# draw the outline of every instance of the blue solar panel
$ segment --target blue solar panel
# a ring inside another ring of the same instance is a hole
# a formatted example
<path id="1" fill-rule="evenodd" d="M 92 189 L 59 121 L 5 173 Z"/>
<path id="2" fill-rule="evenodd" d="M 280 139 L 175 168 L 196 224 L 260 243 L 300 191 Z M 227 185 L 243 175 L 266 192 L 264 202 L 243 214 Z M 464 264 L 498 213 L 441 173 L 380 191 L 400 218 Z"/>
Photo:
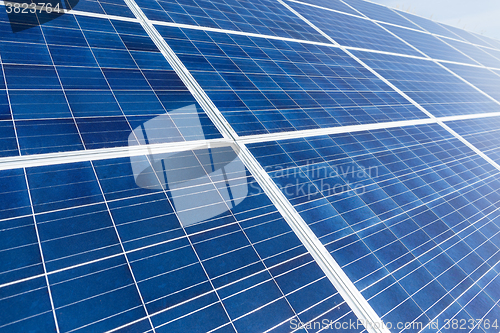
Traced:
<path id="1" fill-rule="evenodd" d="M 425 118 L 426 116 L 366 70 L 339 49 L 323 46 L 233 35 L 167 27 L 156 27 L 217 106 L 239 135 L 286 131 L 397 120 Z"/>
<path id="2" fill-rule="evenodd" d="M 458 50 L 462 52 L 482 65 L 489 67 L 500 68 L 500 60 L 487 53 L 487 51 L 473 45 L 452 40 L 445 41 Z"/>
<path id="3" fill-rule="evenodd" d="M 482 68 L 474 68 L 460 65 L 450 64 L 445 64 L 445 66 L 480 89 L 494 98 L 498 101 L 500 101 L 500 92 L 498 89 L 500 82 L 500 75 L 496 75 L 494 71 Z"/>
<path id="4" fill-rule="evenodd" d="M 500 146 L 499 138 L 500 126 L 500 121 L 496 116 L 491 118 L 476 119 L 456 121 L 447 123 L 451 128 L 496 162 L 500 164 L 500 156 L 499 152 Z"/>
<path id="5" fill-rule="evenodd" d="M 6 138 L 12 138 L 11 120 L 13 118 L 22 155 L 30 154 L 134 145 L 148 143 L 167 142 L 220 137 L 217 131 L 203 111 L 139 24 L 70 15 L 65 15 L 40 27 L 35 27 L 13 34 L 5 19 L 2 30 L 3 41 L 1 53 L 2 69 L 7 85 L 12 117 L 7 107 L 6 98 L 2 97 L 2 119 L 7 121 L 2 130 L 6 132 Z M 130 139 L 129 134 L 137 128 L 159 115 L 163 133 L 157 131 L 148 139 Z M 14 142 L 10 139 L 0 148 L 8 155 L 18 155 L 12 148 Z M 26 44 L 18 44 L 20 40 L 34 43 L 28 47 L 35 53 L 25 55 Z"/>
<path id="6" fill-rule="evenodd" d="M 343 2 L 339 0 L 307 0 L 303 1 L 299 1 L 303 3 L 308 3 L 313 5 L 342 12 L 359 16 L 361 16 L 360 13 L 351 7 L 347 5 Z M 286 0 L 286 2 L 290 4 L 291 2 L 292 1 Z"/>
<path id="7" fill-rule="evenodd" d="M 431 61 L 356 51 L 355 55 L 364 61 L 370 66 L 425 108 L 435 116 L 447 116 L 499 111 L 499 105 L 438 65 Z M 459 66 L 466 70 L 470 68 L 475 73 L 484 71 L 480 68 L 475 67 Z M 455 68 L 448 64 L 445 64 L 448 68 Z"/>
<path id="8" fill-rule="evenodd" d="M 498 42 L 360 0 L 315 0 L 278 2 L 270 0 L 78 0 L 59 2 L 73 13 L 8 13 L 11 3 L 0 5 L 0 312 L 0 332 L 145 332 L 159 333 L 354 332 L 383 332 L 357 320 L 383 321 L 391 332 L 435 332 L 436 319 L 443 332 L 465 322 L 469 332 L 498 332 L 500 239 L 500 167 L 463 141 L 467 140 L 498 163 L 498 117 L 479 118 L 481 113 L 500 111 L 498 104 L 460 79 L 458 75 L 498 100 L 499 71 L 487 70 L 443 42 L 448 42 L 481 64 L 498 68 Z M 463 115 L 462 120 L 446 122 L 458 135 L 437 123 L 390 86 L 385 78 L 437 117 Z M 458 62 L 446 65 L 454 75 L 377 25 L 375 21 L 435 59 Z M 361 64 L 344 46 L 381 75 Z M 454 39 L 464 39 L 480 45 L 465 44 Z M 421 29 L 447 36 L 437 38 Z M 317 31 L 301 15 L 325 32 Z"/>
<path id="9" fill-rule="evenodd" d="M 328 42 L 325 38 L 287 9 L 276 1 L 264 0 L 250 1 L 242 0 L 226 1 L 222 0 L 212 1 L 196 0 L 198 1 L 154 0 L 141 0 L 137 2 L 149 19 L 167 22 L 172 22 L 197 26 L 216 28 L 253 33 L 322 42 Z"/>
<path id="10" fill-rule="evenodd" d="M 3 289 L 2 307 L 12 308 L 8 316 L 2 316 L 1 328 L 11 331 L 27 331 L 35 327 L 54 327 L 37 239 L 38 231 L 57 321 L 61 331 L 83 330 L 104 331 L 123 326 L 134 332 L 151 331 L 146 310 L 157 332 L 187 331 L 192 332 L 252 332 L 270 329 L 286 330 L 291 321 L 356 320 L 353 314 L 230 147 L 213 149 L 29 168 L 26 172 L 29 188 L 29 196 L 22 168 L 1 172 L 2 265 L 1 284 L 13 283 Z M 16 307 L 33 301 L 36 306 Z M 31 215 L 30 197 L 35 214 Z"/>
<path id="11" fill-rule="evenodd" d="M 486 42 L 480 38 L 469 32 L 465 30 L 457 28 L 452 26 L 441 24 L 443 26 L 447 29 L 451 31 L 465 40 L 471 43 L 483 46 L 489 47 L 491 45 Z"/>
<path id="12" fill-rule="evenodd" d="M 500 178 L 499 171 L 477 155 L 438 125 L 421 126 L 252 144 L 250 149 L 318 237 L 381 317 L 386 322 L 423 322 L 423 326 L 436 319 L 454 318 L 469 320 L 473 318 L 497 318 L 500 311 L 496 290 L 500 281 L 497 264 L 500 253 L 499 212 L 500 198 L 497 192 Z"/>
<path id="13" fill-rule="evenodd" d="M 431 58 L 451 61 L 464 63 L 477 65 L 478 63 L 445 43 L 432 35 L 392 26 L 388 25 L 383 26 L 424 53 Z M 447 42 L 450 40 L 444 40 Z"/>
<path id="14" fill-rule="evenodd" d="M 353 7 L 363 14 L 372 19 L 384 22 L 398 25 L 414 29 L 421 30 L 421 28 L 414 24 L 410 21 L 399 15 L 394 11 L 390 8 L 373 3 L 360 0 L 344 0 L 345 2 Z"/>
<path id="15" fill-rule="evenodd" d="M 401 15 L 405 17 L 422 28 L 431 33 L 451 38 L 463 40 L 463 39 L 449 30 L 445 28 L 441 25 L 431 20 L 415 15 L 405 12 L 397 10 L 396 12 Z"/>
<path id="16" fill-rule="evenodd" d="M 365 48 L 383 51 L 415 55 L 421 55 L 419 53 L 378 26 L 374 23 L 366 19 L 340 14 L 335 12 L 327 11 L 310 6 L 296 3 L 289 3 L 290 6 L 306 18 L 341 45 L 354 47 Z"/>

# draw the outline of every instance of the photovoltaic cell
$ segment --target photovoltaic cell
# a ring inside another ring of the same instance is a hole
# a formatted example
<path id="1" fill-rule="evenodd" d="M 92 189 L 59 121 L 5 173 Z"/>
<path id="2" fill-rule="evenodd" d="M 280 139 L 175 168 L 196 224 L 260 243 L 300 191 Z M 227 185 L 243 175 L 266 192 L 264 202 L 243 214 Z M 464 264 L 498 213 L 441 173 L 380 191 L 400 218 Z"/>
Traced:
<path id="1" fill-rule="evenodd" d="M 3 123 L 2 130 L 6 132 L 3 149 L 7 155 L 14 155 L 11 124 L 13 118 L 22 155 L 62 151 L 100 148 L 221 137 L 188 90 L 138 23 L 125 22 L 70 15 L 63 15 L 41 26 L 35 26 L 14 34 L 5 18 L 2 22 L 1 60 L 8 91 L 8 99 L 1 97 L 2 117 Z M 153 131 L 149 138 L 131 136 L 134 130 L 151 120 L 160 116 L 156 125 L 161 126 L 162 131 Z M 2 79 L 0 94 L 4 96 L 6 91 Z M 30 42 L 29 46 L 19 41 Z"/>
<path id="2" fill-rule="evenodd" d="M 455 34 L 461 37 L 465 40 L 471 43 L 483 46 L 489 47 L 490 45 L 483 40 L 471 33 L 465 30 L 461 29 L 451 26 L 443 24 L 439 24 L 451 31 Z"/>
<path id="3" fill-rule="evenodd" d="M 415 31 L 392 26 L 383 24 L 385 25 L 383 26 L 401 38 L 427 55 L 432 58 L 477 65 L 479 63 L 471 59 L 432 35 Z"/>
<path id="4" fill-rule="evenodd" d="M 373 3 L 360 0 L 344 0 L 344 2 L 350 5 L 356 9 L 363 14 L 372 19 L 384 22 L 398 25 L 414 29 L 421 30 L 421 28 L 414 24 L 410 21 L 399 15 L 390 8 Z"/>
<path id="5" fill-rule="evenodd" d="M 158 30 L 170 45 L 239 135 L 255 134 L 377 122 L 395 120 L 425 118 L 426 116 L 395 93 L 384 83 L 338 49 L 330 47 L 208 32 L 159 26 Z"/>
<path id="6" fill-rule="evenodd" d="M 459 42 L 454 40 L 447 40 L 446 42 L 458 50 L 462 52 L 479 63 L 484 66 L 496 68 L 500 68 L 500 60 L 494 57 L 479 47 L 466 43 Z"/>
<path id="7" fill-rule="evenodd" d="M 165 0 L 141 0 L 137 2 L 149 19 L 167 22 L 172 22 L 197 26 L 216 28 L 253 33 L 321 42 L 328 42 L 325 38 L 290 11 L 276 1 L 266 0 L 249 1 L 243 0 L 226 1 L 222 0 L 213 1 L 197 0 L 187 1 Z"/>
<path id="8" fill-rule="evenodd" d="M 432 320 L 443 322 L 445 318 L 469 319 L 476 318 L 496 318 L 500 310 L 497 301 L 500 230 L 498 225 L 500 198 L 497 192 L 500 176 L 497 170 L 438 125 L 419 126 L 253 144 L 249 148 L 342 268 L 385 322 L 421 322 L 424 326 Z"/>
<path id="9" fill-rule="evenodd" d="M 374 23 L 366 19 L 349 16 L 330 11 L 327 11 L 306 5 L 295 3 L 289 3 L 290 6 L 341 45 L 355 47 L 391 52 L 414 55 L 420 55 L 420 54 L 390 34 L 379 27 Z"/>
<path id="10" fill-rule="evenodd" d="M 358 319 L 231 147 L 167 153 L 93 160 L 93 151 L 82 152 L 87 161 L 53 165 L 43 154 L 33 159 L 34 165 L 0 171 L 0 332 L 9 332 L 70 332 L 295 332 L 306 333 L 332 331 Z M 433 320 L 484 321 L 471 331 L 488 333 L 500 315 L 500 218 L 500 171 L 437 124 L 256 143 L 248 145 L 253 155 L 377 313 L 394 332 L 404 331 L 395 324 L 411 322 L 415 332 Z M 79 0 L 74 7 L 76 14 L 31 14 L 9 15 L 0 7 L 0 157 L 18 164 L 14 156 L 222 138 L 213 124 L 123 0 Z M 139 6 L 238 134 L 259 134 L 428 118 L 426 115 L 279 2 L 268 0 L 137 0 Z M 403 56 L 422 55 L 339 0 L 305 0 L 329 10 L 284 0 L 341 45 L 403 54 L 396 56 L 360 51 L 352 52 L 436 116 L 468 115 L 499 111 L 499 105 L 434 62 Z M 399 27 L 430 31 L 483 65 L 499 68 L 498 41 L 359 0 L 345 1 L 433 58 L 475 64 L 468 58 L 431 35 Z M 455 121 L 446 124 L 499 164 L 498 117 Z M 456 73 L 498 100 L 499 70 L 443 63 Z M 364 327 L 348 325 L 347 332 L 366 332 Z M 205 28 L 227 29 L 236 33 L 208 32 Z M 244 33 L 262 34 L 248 38 Z"/>
<path id="11" fill-rule="evenodd" d="M 353 53 L 421 105 L 436 117 L 499 111 L 498 104 L 485 96 L 452 74 L 431 61 L 357 51 L 353 51 Z M 483 72 L 482 68 L 461 66 L 465 71 L 469 69 L 474 73 Z M 456 65 L 444 64 L 452 70 Z"/>
<path id="12" fill-rule="evenodd" d="M 431 20 L 415 15 L 401 11 L 395 10 L 398 14 L 403 16 L 415 24 L 416 24 L 430 33 L 456 39 L 463 40 L 461 37 L 453 33 L 449 30 L 445 28 L 441 25 Z"/>
<path id="13" fill-rule="evenodd" d="M 446 123 L 455 131 L 497 163 L 500 163 L 499 144 L 500 121 L 496 116 L 491 118 L 466 120 L 450 122 Z"/>
<path id="14" fill-rule="evenodd" d="M 496 72 L 483 68 L 476 68 L 459 65 L 451 64 L 445 64 L 445 66 L 463 78 L 494 98 L 498 101 L 500 101 L 500 91 L 498 90 L 498 86 L 500 83 L 500 75 L 495 75 Z"/>
<path id="15" fill-rule="evenodd" d="M 356 318 L 230 147 L 222 148 L 30 168 L 26 169 L 27 183 L 22 169 L 2 171 L 0 236 L 2 261 L 1 284 L 12 283 L 9 287 L 2 288 L 2 307 L 14 309 L 2 317 L 1 329 L 26 331 L 36 326 L 50 329 L 54 326 L 34 225 L 36 221 L 53 301 L 60 331 L 105 331 L 123 327 L 134 332 L 150 332 L 151 328 L 146 311 L 157 332 L 187 331 L 192 332 L 252 332 L 269 330 L 288 330 L 292 319 L 296 322 L 350 320 L 355 322 Z M 32 216 L 28 190 L 32 200 Z"/>
<path id="16" fill-rule="evenodd" d="M 303 1 L 298 1 L 300 2 L 307 3 L 329 9 L 331 9 L 345 13 L 361 16 L 359 12 L 353 9 L 339 0 L 305 0 Z M 287 3 L 291 3 L 293 1 L 286 0 Z"/>

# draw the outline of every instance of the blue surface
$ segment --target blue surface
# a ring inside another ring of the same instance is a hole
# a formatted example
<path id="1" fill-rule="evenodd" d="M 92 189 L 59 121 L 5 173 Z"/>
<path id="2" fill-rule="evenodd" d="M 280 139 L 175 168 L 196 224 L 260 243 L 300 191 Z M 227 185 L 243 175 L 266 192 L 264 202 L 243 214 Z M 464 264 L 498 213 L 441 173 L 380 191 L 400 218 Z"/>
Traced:
<path id="1" fill-rule="evenodd" d="M 384 22 L 398 25 L 418 30 L 422 30 L 420 27 L 414 24 L 410 21 L 399 15 L 394 11 L 387 7 L 373 3 L 368 2 L 360 0 L 343 0 L 348 4 L 363 14 L 372 19 Z"/>
<path id="2" fill-rule="evenodd" d="M 312 4 L 313 5 L 338 11 L 345 13 L 361 16 L 359 12 L 352 8 L 347 5 L 339 0 L 306 0 L 300 2 Z M 287 0 L 285 1 L 289 4 L 291 4 L 291 2 Z"/>
<path id="3" fill-rule="evenodd" d="M 445 38 L 444 42 L 429 34 L 422 33 L 411 30 L 405 29 L 384 24 L 383 26 L 421 51 L 428 56 L 435 59 L 451 61 L 477 65 L 478 63 L 445 43 L 451 41 Z"/>
<path id="4" fill-rule="evenodd" d="M 496 117 L 490 117 L 492 118 L 476 119 L 448 122 L 446 124 L 489 157 L 496 162 L 500 164 L 500 119 Z"/>
<path id="5" fill-rule="evenodd" d="M 500 60 L 496 58 L 488 53 L 488 49 L 483 49 L 479 47 L 473 45 L 452 40 L 445 40 L 452 46 L 465 54 L 475 60 L 482 65 L 487 67 L 500 68 Z"/>
<path id="6" fill-rule="evenodd" d="M 153 20 L 198 26 L 215 28 L 252 33 L 321 42 L 328 42 L 326 38 L 316 31 L 278 2 L 270 0 L 237 0 L 227 1 L 223 0 L 209 1 L 202 0 L 190 1 L 162 0 L 138 0 L 137 3 L 149 19 Z"/>
<path id="7" fill-rule="evenodd" d="M 456 39 L 463 40 L 463 39 L 449 30 L 445 28 L 441 25 L 431 20 L 415 15 L 405 12 L 398 10 L 394 10 L 400 15 L 401 15 L 422 28 L 431 33 L 447 37 Z"/>
<path id="8" fill-rule="evenodd" d="M 289 3 L 290 6 L 341 45 L 355 47 L 420 56 L 420 54 L 404 43 L 372 22 L 367 19 L 350 16 L 297 3 Z"/>
<path id="9" fill-rule="evenodd" d="M 425 118 L 426 116 L 339 49 L 314 45 L 183 29 L 166 27 L 156 27 L 166 40 L 239 135 L 256 134 L 379 122 L 397 120 Z"/>
<path id="10" fill-rule="evenodd" d="M 252 144 L 249 148 L 325 246 L 384 321 L 392 323 L 418 321 L 425 325 L 435 319 L 455 318 L 468 320 L 476 317 L 496 319 L 500 312 L 498 304 L 500 227 L 499 222 L 500 197 L 498 191 L 500 172 L 478 156 L 438 125 L 421 126 Z"/>
<path id="11" fill-rule="evenodd" d="M 303 322 L 328 320 L 357 321 L 352 312 L 230 148 L 216 149 L 149 156 L 151 162 L 144 156 L 30 168 L 26 172 L 34 212 L 32 216 L 23 170 L 1 171 L 0 241 L 2 261 L 1 284 L 13 282 L 11 286 L 2 288 L 2 308 L 12 309 L 2 317 L 1 329 L 11 332 L 54 326 L 34 223 L 35 218 L 60 332 L 76 330 L 105 331 L 125 325 L 124 329 L 133 332 L 151 331 L 145 307 L 157 332 L 205 332 L 215 329 L 219 332 L 260 332 L 271 328 L 275 331 L 288 331 L 292 319 Z M 150 166 L 160 161 L 165 164 L 156 177 Z M 185 196 L 191 197 L 189 208 L 181 205 Z M 194 216 L 198 223 L 182 226 Z M 182 173 L 173 167 L 183 165 Z M 213 201 L 206 207 L 207 197 Z"/>
<path id="12" fill-rule="evenodd" d="M 431 61 L 356 51 L 352 51 L 354 54 L 401 90 L 407 94 L 432 114 L 437 117 L 500 111 L 499 105 L 460 79 Z M 490 76 L 481 77 L 482 73 L 487 74 L 485 69 L 458 65 L 443 64 L 448 68 L 453 69 L 460 67 L 464 72 L 471 71 L 478 77 L 477 83 L 481 83 L 482 79 Z M 455 72 L 460 76 L 460 72 Z"/>
<path id="13" fill-rule="evenodd" d="M 12 114 L 22 155 L 74 150 L 114 147 L 143 144 L 143 140 L 130 138 L 132 130 L 161 114 L 164 133 L 155 132 L 154 142 L 168 142 L 221 137 L 219 133 L 139 24 L 78 16 L 64 15 L 46 23 L 14 34 L 8 24 L 4 13 L 0 15 L 2 40 L 1 44 L 2 77 L 0 89 L 0 110 L 1 120 L 10 120 Z M 3 134 L 0 149 L 3 155 L 17 155 L 12 135 L 11 122 L 5 121 L 0 128 Z M 184 120 L 195 117 L 200 125 L 194 131 L 194 125 Z M 4 75 L 7 83 L 8 101 L 3 81 Z M 29 46 L 19 41 L 34 43 Z"/>
<path id="14" fill-rule="evenodd" d="M 498 101 L 500 101 L 500 90 L 498 89 L 500 82 L 500 75 L 497 75 L 498 71 L 496 72 L 483 68 L 478 68 L 452 64 L 445 64 L 445 66 L 484 92 Z"/>

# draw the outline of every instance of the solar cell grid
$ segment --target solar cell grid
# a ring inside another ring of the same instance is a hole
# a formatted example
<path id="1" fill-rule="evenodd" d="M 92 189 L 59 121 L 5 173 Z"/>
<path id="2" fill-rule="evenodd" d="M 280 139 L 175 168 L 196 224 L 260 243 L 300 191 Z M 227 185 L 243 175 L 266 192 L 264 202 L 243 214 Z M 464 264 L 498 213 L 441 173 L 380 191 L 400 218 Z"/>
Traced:
<path id="1" fill-rule="evenodd" d="M 498 282 L 497 259 L 499 254 L 498 211 L 499 198 L 496 190 L 499 178 L 498 171 L 437 125 L 431 125 L 389 130 L 383 130 L 256 144 L 251 145 L 250 149 L 265 168 L 269 168 L 271 176 L 311 228 L 382 318 L 390 322 L 419 320 L 425 324 L 436 318 L 471 318 L 475 316 L 492 318 L 499 310 L 493 289 Z M 478 302 L 483 302 L 484 307 L 479 311 Z"/>
<path id="2" fill-rule="evenodd" d="M 450 64 L 445 64 L 446 67 L 450 69 L 454 72 L 498 101 L 500 100 L 500 92 L 497 87 L 500 82 L 500 76 L 495 74 L 497 73 L 484 68 L 472 68 L 460 65 Z"/>
<path id="3" fill-rule="evenodd" d="M 6 23 L 3 27 L 6 39 L 2 46 L 2 66 L 9 95 L 9 101 L 22 155 L 42 153 L 144 144 L 144 140 L 137 139 L 130 143 L 129 136 L 132 130 L 155 117 L 163 115 L 161 125 L 164 129 L 163 133 L 156 132 L 151 142 L 167 142 L 220 137 L 215 128 L 184 85 L 138 23 L 124 22 L 69 15 L 65 15 L 44 25 L 13 34 Z M 25 37 L 35 43 L 32 47 L 36 53 L 25 55 L 26 46 L 13 40 Z M 7 154 L 12 154 L 12 140 L 5 142 Z M 196 118 L 200 126 L 196 128 L 187 122 Z M 4 120 L 11 118 L 4 106 L 2 110 Z"/>
<path id="4" fill-rule="evenodd" d="M 354 54 L 408 95 L 432 114 L 437 117 L 467 114 L 473 114 L 498 111 L 498 104 L 485 96 L 472 87 L 438 65 L 432 61 L 371 53 L 365 52 L 353 51 Z M 460 66 L 465 71 L 469 70 L 476 74 L 487 70 L 476 67 Z M 444 64 L 453 71 L 457 65 Z"/>
<path id="5" fill-rule="evenodd" d="M 401 11 L 395 9 L 395 12 L 411 21 L 427 31 L 433 34 L 437 34 L 438 35 L 456 39 L 463 40 L 461 37 L 453 33 L 439 24 L 431 20 L 415 15 Z"/>
<path id="6" fill-rule="evenodd" d="M 326 0 L 307 0 L 303 1 L 297 1 L 300 2 L 305 3 L 313 5 L 346 13 L 355 15 L 360 16 L 360 13 L 351 7 L 347 5 L 343 2 L 339 0 L 332 0 L 334 1 Z M 298 2 L 294 0 L 290 2 Z M 287 0 L 288 3 L 289 0 Z"/>
<path id="7" fill-rule="evenodd" d="M 421 30 L 421 28 L 405 18 L 399 15 L 388 7 L 383 6 L 373 3 L 360 0 L 343 0 L 343 1 L 371 19 L 402 26 L 414 29 Z"/>
<path id="8" fill-rule="evenodd" d="M 375 77 L 339 49 L 323 46 L 258 38 L 159 26 L 158 30 L 183 62 L 239 135 L 255 134 L 387 121 L 393 120 L 425 118 L 425 115 L 412 106 L 380 80 Z"/>
<path id="9" fill-rule="evenodd" d="M 345 15 L 296 3 L 287 3 L 294 9 L 341 45 L 355 47 L 406 54 L 419 56 L 420 54 L 369 20 Z"/>
<path id="10" fill-rule="evenodd" d="M 392 26 L 383 24 L 383 26 L 431 58 L 445 60 L 477 65 L 478 63 L 458 51 L 437 38 L 431 35 L 410 30 Z"/>
<path id="11" fill-rule="evenodd" d="M 500 68 L 500 60 L 492 56 L 482 49 L 473 45 L 452 40 L 447 40 L 446 42 L 458 50 L 462 52 L 482 65 L 487 67 Z"/>
<path id="12" fill-rule="evenodd" d="M 288 329 L 291 318 L 302 322 L 328 320 L 357 320 L 349 308 L 231 149 L 227 147 L 214 149 L 30 168 L 26 169 L 29 193 L 22 169 L 3 171 L 2 194 L 1 220 L 2 258 L 2 284 L 14 283 L 1 289 L 13 297 L 2 300 L 7 307 L 36 300 L 40 306 L 14 311 L 1 322 L 4 329 L 25 330 L 33 326 L 32 316 L 48 327 L 54 325 L 33 223 L 34 216 L 38 229 L 57 320 L 61 332 L 86 330 L 105 331 L 123 326 L 135 332 L 151 331 L 149 317 L 157 332 L 188 331 L 247 332 Z M 29 198 L 33 201 L 34 213 L 32 217 Z"/>
<path id="13" fill-rule="evenodd" d="M 491 45 L 486 42 L 480 38 L 474 35 L 474 34 L 462 29 L 457 28 L 449 25 L 441 24 L 442 26 L 451 31 L 455 34 L 461 37 L 465 40 L 471 43 L 483 46 L 489 47 Z"/>
<path id="14" fill-rule="evenodd" d="M 451 122 L 447 123 L 451 128 L 471 143 L 496 162 L 500 162 L 500 156 L 498 151 L 500 146 L 498 141 L 499 135 L 499 128 L 500 122 L 498 118 L 494 117 L 493 118 L 477 119 L 472 120 Z"/>
<path id="15" fill-rule="evenodd" d="M 141 0 L 137 2 L 149 19 L 154 20 L 214 28 L 291 38 L 320 42 L 328 42 L 325 38 L 276 1 L 265 0 L 249 1 L 240 0 L 228 1 L 221 0 L 215 1 L 208 1 L 198 0 L 190 1 L 162 0 L 158 1 L 150 0 Z"/>
<path id="16" fill-rule="evenodd" d="M 434 320 L 484 320 L 470 331 L 488 333 L 500 315 L 500 195 L 500 168 L 480 152 L 499 163 L 497 117 L 446 122 L 458 135 L 437 124 L 415 126 L 414 121 L 435 122 L 330 40 L 348 48 L 368 49 L 351 52 L 435 116 L 479 115 L 500 110 L 497 103 L 372 22 L 373 19 L 432 58 L 499 68 L 496 41 L 360 0 L 284 1 L 328 35 L 328 39 L 277 0 L 136 0 L 147 19 L 135 9 L 133 0 L 80 0 L 74 7 L 76 14 L 7 15 L 0 5 L 0 159 L 0 205 L 0 332 L 90 332 L 337 332 L 339 325 L 367 318 L 391 324 L 391 332 L 412 331 L 394 325 L 411 322 L 417 331 Z M 500 71 L 443 62 L 444 66 L 499 101 L 496 85 Z M 343 129 L 344 134 L 311 136 L 309 129 L 331 131 L 346 125 L 368 125 Z M 348 325 L 347 332 L 388 332 L 372 328 Z M 184 64 L 211 101 L 181 71 Z M 237 152 L 222 137 L 210 117 L 226 137 L 236 137 Z M 166 54 L 160 43 L 167 42 L 182 63 Z M 208 140 L 194 150 L 183 141 Z M 468 55 L 472 60 L 445 44 L 443 40 Z M 404 28 L 430 31 L 446 38 Z M 237 135 L 272 134 L 245 138 Z M 275 141 L 288 135 L 300 138 Z M 372 130 L 381 123 L 388 129 Z M 465 140 L 480 149 L 477 154 Z"/>

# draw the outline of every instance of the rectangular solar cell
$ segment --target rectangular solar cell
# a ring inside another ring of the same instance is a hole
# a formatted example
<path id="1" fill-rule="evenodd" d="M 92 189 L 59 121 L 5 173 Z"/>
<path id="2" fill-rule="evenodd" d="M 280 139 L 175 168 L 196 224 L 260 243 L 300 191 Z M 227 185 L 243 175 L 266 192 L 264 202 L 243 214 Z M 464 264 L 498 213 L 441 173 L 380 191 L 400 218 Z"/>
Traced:
<path id="1" fill-rule="evenodd" d="M 455 326 L 466 324 L 468 332 L 496 333 L 500 316 L 500 167 L 470 147 L 470 143 L 499 164 L 498 117 L 446 122 L 457 134 L 438 124 L 416 126 L 412 121 L 435 122 L 344 50 L 344 46 L 436 117 L 499 112 L 499 104 L 472 87 L 477 87 L 500 102 L 497 88 L 500 71 L 481 68 L 477 63 L 499 69 L 500 42 L 361 0 L 284 0 L 285 4 L 271 0 L 77 0 L 59 2 L 72 13 L 8 13 L 11 2 L 0 5 L 0 312 L 0 332 L 124 332 L 171 333 L 338 332 L 369 333 L 456 331 Z M 223 138 L 217 128 L 237 142 L 205 141 L 199 149 L 187 148 L 187 141 Z M 443 63 L 454 75 L 401 40 L 405 40 L 432 58 L 460 64 Z M 380 326 L 379 317 L 385 322 L 382 330 L 360 324 L 367 317 Z M 308 129 L 340 134 L 319 136 Z M 140 145 L 140 154 L 125 148 Z M 256 134 L 274 134 L 270 136 L 238 137 Z M 381 28 L 374 20 L 402 39 Z"/>
<path id="2" fill-rule="evenodd" d="M 222 29 L 267 35 L 321 42 L 328 42 L 325 38 L 278 2 L 269 0 L 262 0 L 252 1 L 242 0 L 226 1 L 222 0 L 212 1 L 197 0 L 189 1 L 163 0 L 139 0 L 137 3 L 149 19 L 166 22 L 171 22 L 196 26 Z"/>
<path id="3" fill-rule="evenodd" d="M 500 156 L 499 152 L 500 146 L 499 138 L 500 130 L 500 121 L 496 116 L 491 118 L 476 119 L 447 122 L 447 125 L 451 127 L 455 131 L 493 160 L 498 163 L 500 163 Z"/>
<path id="4" fill-rule="evenodd" d="M 396 12 L 389 8 L 381 5 L 365 1 L 359 0 L 343 0 L 343 1 L 371 19 L 402 26 L 414 29 L 421 30 L 421 28 L 405 18 L 397 14 Z"/>
<path id="5" fill-rule="evenodd" d="M 54 324 L 44 273 L 45 269 L 59 331 L 106 331 L 121 328 L 135 332 L 151 332 L 151 323 L 157 332 L 187 331 L 192 332 L 251 332 L 269 330 L 288 330 L 292 323 L 349 321 L 356 322 L 355 316 L 230 147 L 27 168 L 25 177 L 23 169 L 2 171 L 0 215 L 2 270 L 0 274 L 2 295 L 2 307 L 14 309 L 2 317 L 1 328 L 12 331 L 26 331 L 34 327 L 52 329 Z"/>
<path id="6" fill-rule="evenodd" d="M 425 115 L 339 49 L 326 46 L 201 31 L 158 26 L 158 30 L 169 44 L 239 135 L 256 134 L 379 122 L 387 121 L 425 118 Z"/>
<path id="7" fill-rule="evenodd" d="M 500 60 L 491 55 L 481 48 L 467 43 L 463 43 L 458 41 L 452 40 L 447 40 L 446 42 L 461 52 L 462 52 L 479 63 L 484 66 L 496 68 L 500 68 Z"/>
<path id="8" fill-rule="evenodd" d="M 383 24 L 383 26 L 428 56 L 435 59 L 445 60 L 470 64 L 478 65 L 478 63 L 445 43 L 450 40 L 444 40 L 445 42 L 429 34 L 419 32 Z"/>
<path id="9" fill-rule="evenodd" d="M 353 51 L 353 53 L 384 77 L 408 95 L 432 114 L 437 117 L 490 112 L 496 112 L 500 110 L 497 103 L 488 98 L 466 83 L 461 80 L 432 61 L 365 52 Z M 448 68 L 453 69 L 457 66 L 466 70 L 470 69 L 473 73 L 482 72 L 482 68 L 445 64 Z"/>
<path id="10" fill-rule="evenodd" d="M 350 16 L 302 4 L 289 2 L 289 5 L 295 10 L 332 38 L 341 45 L 355 47 L 371 49 L 382 51 L 399 53 L 419 56 L 421 54 L 379 27 L 374 23 L 367 19 Z"/>
<path id="11" fill-rule="evenodd" d="M 498 88 L 500 81 L 500 75 L 496 74 L 498 73 L 484 68 L 476 68 L 453 64 L 445 64 L 445 66 L 472 84 L 500 102 L 500 92 Z"/>
<path id="12" fill-rule="evenodd" d="M 498 225 L 500 197 L 497 192 L 500 179 L 500 172 L 437 124 L 386 130 L 380 130 L 252 144 L 250 149 L 327 249 L 386 323 L 407 322 L 422 323 L 422 327 L 435 320 L 484 318 L 495 319 L 500 311 L 496 290 L 500 281 L 497 271 L 498 267 L 500 232 Z M 402 328 L 393 327 L 393 332 L 401 332 Z"/>
<path id="13" fill-rule="evenodd" d="M 66 15 L 55 18 L 41 26 L 34 26 L 14 34 L 3 12 L 1 60 L 6 87 L 3 80 L 0 89 L 0 104 L 3 123 L 2 130 L 5 134 L 2 149 L 6 155 L 14 155 L 12 130 L 15 126 L 20 150 L 22 155 L 74 150 L 92 149 L 154 143 L 216 138 L 220 135 L 194 98 L 173 70 L 139 23 L 126 22 L 80 16 Z M 35 50 L 33 54 L 24 54 L 27 48 Z M 31 44 L 20 43 L 23 39 Z M 145 132 L 148 126 L 149 135 Z"/>
<path id="14" fill-rule="evenodd" d="M 398 10 L 393 10 L 398 14 L 406 18 L 415 24 L 419 26 L 430 33 L 455 39 L 463 40 L 463 39 L 449 30 L 445 28 L 441 25 L 429 19 L 424 18 L 420 16 L 414 15 L 413 14 Z"/>

